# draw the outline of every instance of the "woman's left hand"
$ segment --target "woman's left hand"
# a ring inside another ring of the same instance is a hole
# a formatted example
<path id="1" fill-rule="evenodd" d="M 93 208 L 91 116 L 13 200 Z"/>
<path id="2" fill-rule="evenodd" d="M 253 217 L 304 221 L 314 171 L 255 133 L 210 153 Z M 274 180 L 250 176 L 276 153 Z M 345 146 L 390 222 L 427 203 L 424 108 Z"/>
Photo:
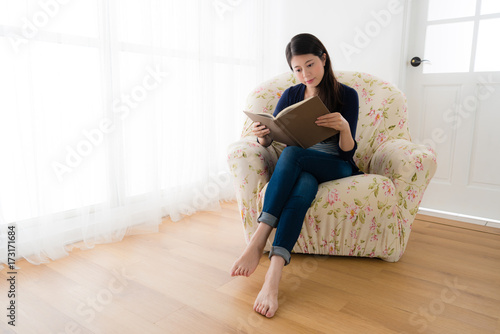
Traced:
<path id="1" fill-rule="evenodd" d="M 332 128 L 341 132 L 346 131 L 344 130 L 349 129 L 349 125 L 345 118 L 338 112 L 335 112 L 318 117 L 315 123 L 319 126 L 327 127 Z"/>

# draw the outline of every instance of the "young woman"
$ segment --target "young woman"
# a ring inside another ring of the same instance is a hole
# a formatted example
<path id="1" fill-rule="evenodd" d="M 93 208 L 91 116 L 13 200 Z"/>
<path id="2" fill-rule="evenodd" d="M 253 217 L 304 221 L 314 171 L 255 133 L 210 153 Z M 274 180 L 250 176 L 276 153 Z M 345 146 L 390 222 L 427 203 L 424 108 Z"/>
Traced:
<path id="1" fill-rule="evenodd" d="M 338 130 L 338 134 L 307 149 L 295 146 L 286 147 L 280 156 L 267 188 L 262 211 L 258 219 L 258 227 L 243 253 L 235 262 L 231 270 L 231 276 L 250 276 L 255 270 L 261 257 L 266 242 L 273 228 L 277 228 L 273 245 L 269 255 L 271 262 L 262 288 L 254 304 L 254 311 L 271 318 L 278 309 L 278 288 L 284 266 L 290 264 L 291 252 L 299 236 L 306 213 L 315 197 L 320 183 L 350 176 L 359 172 L 353 160 L 353 156 L 356 149 L 355 134 L 359 108 L 357 91 L 338 82 L 334 75 L 329 55 L 323 44 L 312 34 L 299 34 L 292 38 L 286 48 L 286 58 L 291 69 L 300 83 L 285 90 L 280 99 L 274 112 L 274 116 L 290 105 L 316 95 L 320 97 L 329 110 L 329 114 L 319 117 L 316 122 L 317 126 L 329 127 Z M 270 130 L 257 122 L 252 127 L 259 143 L 267 148 L 272 142 Z"/>

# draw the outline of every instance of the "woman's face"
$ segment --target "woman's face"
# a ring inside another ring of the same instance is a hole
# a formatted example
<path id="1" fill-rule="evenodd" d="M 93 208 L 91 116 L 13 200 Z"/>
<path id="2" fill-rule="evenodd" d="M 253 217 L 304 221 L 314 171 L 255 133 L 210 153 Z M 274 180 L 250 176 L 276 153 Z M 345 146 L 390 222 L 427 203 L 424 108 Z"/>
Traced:
<path id="1" fill-rule="evenodd" d="M 304 55 L 297 55 L 292 57 L 291 61 L 292 69 L 296 77 L 301 83 L 305 85 L 309 88 L 316 88 L 321 81 L 323 77 L 324 73 L 324 68 L 326 61 L 326 53 L 320 58 L 312 54 L 306 54 Z"/>

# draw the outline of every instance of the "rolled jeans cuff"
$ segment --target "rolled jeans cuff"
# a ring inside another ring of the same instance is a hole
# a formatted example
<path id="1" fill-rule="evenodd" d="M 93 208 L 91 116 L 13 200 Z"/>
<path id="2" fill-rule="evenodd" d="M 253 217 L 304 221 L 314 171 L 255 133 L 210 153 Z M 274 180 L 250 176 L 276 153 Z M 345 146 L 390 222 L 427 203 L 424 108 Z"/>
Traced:
<path id="1" fill-rule="evenodd" d="M 266 212 L 261 212 L 261 213 L 258 218 L 258 222 L 262 222 L 274 228 L 276 228 L 278 224 L 278 218 Z"/>
<path id="2" fill-rule="evenodd" d="M 291 259 L 291 255 L 289 251 L 285 248 L 277 246 L 272 246 L 271 250 L 269 254 L 269 258 L 270 260 L 272 256 L 275 255 L 281 256 L 285 261 L 285 266 L 289 264 Z"/>

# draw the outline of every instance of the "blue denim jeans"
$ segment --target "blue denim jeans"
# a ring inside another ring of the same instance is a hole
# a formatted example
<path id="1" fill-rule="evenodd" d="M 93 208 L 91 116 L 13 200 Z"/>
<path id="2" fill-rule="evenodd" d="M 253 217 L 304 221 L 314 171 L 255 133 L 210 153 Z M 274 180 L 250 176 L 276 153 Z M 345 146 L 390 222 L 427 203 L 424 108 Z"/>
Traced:
<path id="1" fill-rule="evenodd" d="M 276 254 L 285 258 L 285 264 L 288 265 L 291 257 L 290 253 L 296 242 L 300 233 L 306 213 L 317 193 L 319 184 L 324 182 L 351 176 L 353 172 L 351 165 L 340 157 L 310 149 L 305 149 L 295 146 L 290 146 L 285 148 L 279 158 L 266 190 L 262 212 L 257 221 L 265 223 L 277 229 L 269 258 Z"/>

